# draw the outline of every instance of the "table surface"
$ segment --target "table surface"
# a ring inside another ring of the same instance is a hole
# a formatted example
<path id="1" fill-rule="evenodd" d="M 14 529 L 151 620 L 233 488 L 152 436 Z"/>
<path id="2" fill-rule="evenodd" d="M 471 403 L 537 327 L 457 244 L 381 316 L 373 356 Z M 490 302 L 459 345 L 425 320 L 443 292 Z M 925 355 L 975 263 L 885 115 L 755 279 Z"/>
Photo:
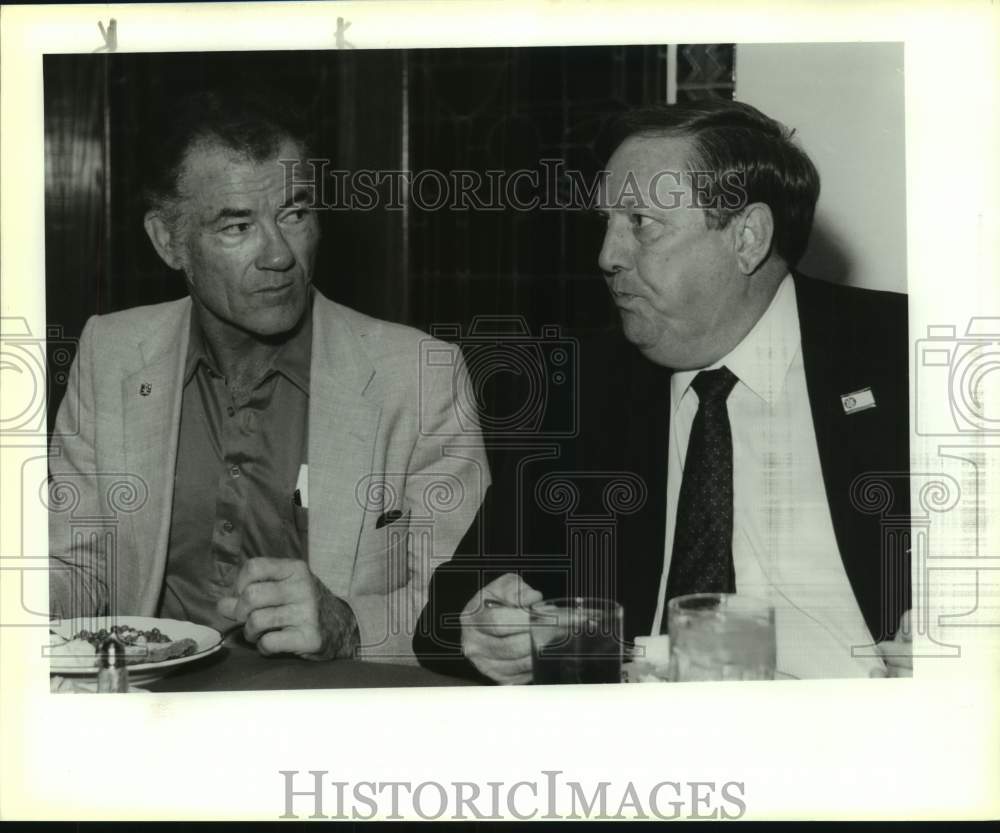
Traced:
<path id="1" fill-rule="evenodd" d="M 263 657 L 255 649 L 238 638 L 230 638 L 216 654 L 177 667 L 165 676 L 141 687 L 152 692 L 239 691 L 297 689 L 374 688 L 428 686 L 461 686 L 476 685 L 471 681 L 437 674 L 413 664 L 395 664 L 355 660 L 311 661 L 292 656 Z"/>

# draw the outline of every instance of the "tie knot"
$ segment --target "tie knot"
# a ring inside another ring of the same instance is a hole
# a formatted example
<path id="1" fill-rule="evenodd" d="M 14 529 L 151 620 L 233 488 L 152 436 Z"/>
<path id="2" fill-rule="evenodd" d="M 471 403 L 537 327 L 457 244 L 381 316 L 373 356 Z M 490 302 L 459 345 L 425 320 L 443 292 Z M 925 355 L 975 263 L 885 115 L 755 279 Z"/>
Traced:
<path id="1" fill-rule="evenodd" d="M 698 395 L 700 404 L 709 404 L 725 402 L 730 394 L 738 379 L 727 367 L 723 366 L 715 370 L 699 372 L 693 380 L 691 384 Z"/>

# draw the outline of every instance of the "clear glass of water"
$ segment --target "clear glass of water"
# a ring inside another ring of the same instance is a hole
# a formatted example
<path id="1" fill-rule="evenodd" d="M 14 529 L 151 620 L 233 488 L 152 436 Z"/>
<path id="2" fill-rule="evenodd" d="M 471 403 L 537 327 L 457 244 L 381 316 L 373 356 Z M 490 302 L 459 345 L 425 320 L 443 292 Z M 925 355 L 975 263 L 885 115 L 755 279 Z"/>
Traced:
<path id="1" fill-rule="evenodd" d="M 571 597 L 542 600 L 530 606 L 530 629 L 532 652 L 533 684 L 620 683 L 623 657 L 623 642 L 622 638 L 623 612 L 621 605 L 611 600 L 588 597 Z"/>
<path id="2" fill-rule="evenodd" d="M 672 681 L 774 680 L 776 667 L 775 609 L 760 599 L 734 594 L 702 593 L 676 597 L 668 602 L 668 629 L 670 637 L 670 677 Z"/>

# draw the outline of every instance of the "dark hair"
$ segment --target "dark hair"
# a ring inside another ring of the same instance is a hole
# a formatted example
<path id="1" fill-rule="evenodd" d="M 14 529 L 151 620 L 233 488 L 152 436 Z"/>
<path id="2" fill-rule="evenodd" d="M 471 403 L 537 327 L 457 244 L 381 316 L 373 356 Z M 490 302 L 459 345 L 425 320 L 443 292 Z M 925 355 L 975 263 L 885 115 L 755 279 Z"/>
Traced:
<path id="1" fill-rule="evenodd" d="M 307 132 L 297 116 L 271 94 L 228 94 L 215 90 L 203 90 L 186 96 L 170 105 L 168 112 L 154 126 L 154 137 L 150 144 L 149 159 L 143 190 L 143 197 L 148 209 L 165 209 L 179 197 L 178 182 L 186 156 L 190 149 L 201 142 L 214 143 L 243 155 L 255 162 L 263 161 L 275 155 L 283 141 L 290 139 L 298 143 L 305 154 L 310 144 Z"/>
<path id="2" fill-rule="evenodd" d="M 689 169 L 711 172 L 706 220 L 711 228 L 724 228 L 743 206 L 756 202 L 767 204 L 771 209 L 775 227 L 773 248 L 791 269 L 803 255 L 808 241 L 820 188 L 819 174 L 806 153 L 791 140 L 795 133 L 748 104 L 721 99 L 706 99 L 685 104 L 652 106 L 630 111 L 618 117 L 612 131 L 612 147 L 616 148 L 628 138 L 636 136 L 689 138 L 694 146 Z M 727 207 L 719 191 L 730 172 L 738 172 L 747 197 L 740 208 Z"/>

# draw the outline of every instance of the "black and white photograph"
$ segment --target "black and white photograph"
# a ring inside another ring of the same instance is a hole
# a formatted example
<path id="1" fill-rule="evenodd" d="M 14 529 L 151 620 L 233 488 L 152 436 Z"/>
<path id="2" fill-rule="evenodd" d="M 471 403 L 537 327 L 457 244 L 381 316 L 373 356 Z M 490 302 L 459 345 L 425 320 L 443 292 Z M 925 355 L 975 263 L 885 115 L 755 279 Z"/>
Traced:
<path id="1" fill-rule="evenodd" d="M 18 600 L 3 632 L 32 640 L 32 707 L 84 722 L 145 714 L 136 743 L 183 726 L 161 751 L 169 761 L 230 709 L 250 734 L 219 733 L 261 771 L 236 817 L 274 819 L 471 818 L 833 818 L 835 798 L 785 800 L 756 777 L 795 766 L 786 750 L 764 766 L 726 753 L 728 725 L 748 744 L 784 748 L 844 730 L 876 749 L 880 723 L 919 710 L 922 696 L 950 709 L 962 678 L 988 703 L 997 667 L 996 531 L 990 527 L 1000 311 L 986 275 L 998 252 L 982 218 L 995 209 L 995 164 L 982 155 L 996 122 L 963 150 L 984 163 L 968 203 L 924 202 L 948 177 L 912 129 L 929 104 L 913 87 L 930 73 L 903 30 L 897 37 L 751 37 L 673 38 L 671 26 L 635 27 L 633 37 L 510 39 L 373 37 L 399 3 L 317 4 L 287 17 L 289 43 L 231 33 L 213 47 L 203 34 L 175 44 L 158 29 L 134 43 L 125 16 L 93 15 L 93 48 L 41 48 L 21 112 L 44 136 L 19 180 L 5 154 L 4 241 L 21 234 L 4 274 L 4 477 L 19 493 L 3 598 Z M 606 770 L 608 752 L 540 754 L 568 733 L 578 751 L 631 712 L 630 744 L 666 715 L 639 757 Z M 913 798 L 922 818 L 939 811 L 914 796 L 913 776 L 884 796 L 865 786 L 847 816 L 895 818 Z M 462 772 L 430 764 L 419 781 L 405 762 L 429 742 L 443 761 L 464 727 L 479 752 Z M 346 766 L 313 732 L 326 711 L 338 716 L 319 731 L 333 743 L 379 737 Z M 973 780 L 945 807 L 970 819 L 992 811 Z M 15 225 L 9 199 L 32 169 L 38 209 Z M 925 235 L 938 219 L 953 229 L 971 217 L 975 251 Z M 179 805 L 180 818 L 233 817 L 227 799 Z M 326 5 L 327 45 L 292 35 Z M 76 789 L 70 800 L 84 819 L 118 811 Z M 927 252 L 950 246 L 956 271 L 931 278 Z M 842 737 L 837 751 L 815 765 L 827 773 L 858 752 Z M 243 6 L 230 13 L 266 29 L 283 18 Z M 671 738 L 683 749 L 665 769 L 651 750 Z M 453 3 L 455 32 L 478 5 Z M 409 784 L 401 813 L 387 784 Z M 44 267 L 33 279 L 14 276 L 29 261 Z M 141 801 L 123 806 L 124 818 L 144 818 Z M 995 753 L 978 779 L 997 776 Z M 378 771 L 379 751 L 400 761 Z M 12 286 L 35 300 L 10 303 Z"/>
<path id="2" fill-rule="evenodd" d="M 443 684 L 452 676 L 484 683 L 620 682 L 626 648 L 637 678 L 687 680 L 883 676 L 908 672 L 909 536 L 892 519 L 909 516 L 906 276 L 902 211 L 872 219 L 878 235 L 853 248 L 835 187 L 813 228 L 824 179 L 803 144 L 815 135 L 828 180 L 844 180 L 866 135 L 852 120 L 834 145 L 811 84 L 786 90 L 780 105 L 799 117 L 788 126 L 751 103 L 792 65 L 857 68 L 871 87 L 856 109 L 883 104 L 862 128 L 877 136 L 864 189 L 904 205 L 902 47 L 898 44 L 703 45 L 305 52 L 46 56 L 47 324 L 79 344 L 53 428 L 50 462 L 50 610 L 73 623 L 53 636 L 56 667 L 100 666 L 119 626 L 126 658 L 171 670 L 154 691 Z M 208 656 L 176 668 L 178 647 L 156 662 L 154 632 Z M 872 506 L 874 489 L 889 491 L 885 506 Z"/>

